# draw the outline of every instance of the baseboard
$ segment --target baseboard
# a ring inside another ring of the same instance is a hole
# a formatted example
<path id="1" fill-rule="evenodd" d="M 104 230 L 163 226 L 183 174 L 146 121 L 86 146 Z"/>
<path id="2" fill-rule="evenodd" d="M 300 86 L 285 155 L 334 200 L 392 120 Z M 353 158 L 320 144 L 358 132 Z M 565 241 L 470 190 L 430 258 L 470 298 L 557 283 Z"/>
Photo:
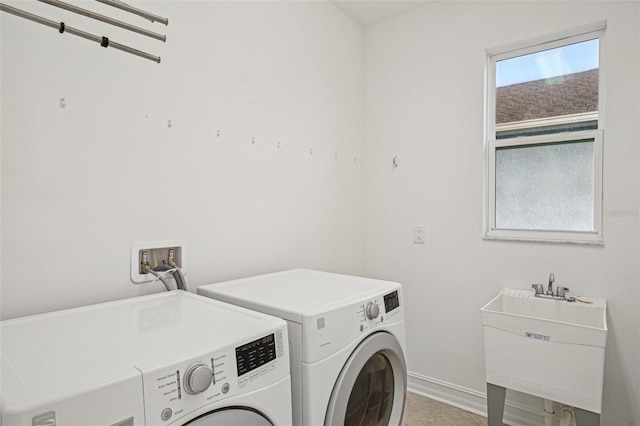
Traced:
<path id="1" fill-rule="evenodd" d="M 486 393 L 481 392 L 415 373 L 408 372 L 408 389 L 410 391 L 437 401 L 445 403 L 482 416 L 486 417 Z M 544 418 L 543 414 L 531 408 L 521 404 L 516 403 L 507 399 L 505 402 L 505 407 L 503 423 L 513 426 L 539 426 L 544 423 Z"/>

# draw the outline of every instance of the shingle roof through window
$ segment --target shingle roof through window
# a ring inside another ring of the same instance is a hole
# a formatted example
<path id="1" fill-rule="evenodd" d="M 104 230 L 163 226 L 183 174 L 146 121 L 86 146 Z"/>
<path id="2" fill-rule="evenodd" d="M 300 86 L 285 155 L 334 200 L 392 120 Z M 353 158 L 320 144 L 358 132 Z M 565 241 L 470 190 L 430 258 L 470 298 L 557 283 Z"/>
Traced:
<path id="1" fill-rule="evenodd" d="M 533 81 L 496 88 L 496 124 L 515 122 L 598 111 L 598 69 L 591 70 L 552 78 Z"/>

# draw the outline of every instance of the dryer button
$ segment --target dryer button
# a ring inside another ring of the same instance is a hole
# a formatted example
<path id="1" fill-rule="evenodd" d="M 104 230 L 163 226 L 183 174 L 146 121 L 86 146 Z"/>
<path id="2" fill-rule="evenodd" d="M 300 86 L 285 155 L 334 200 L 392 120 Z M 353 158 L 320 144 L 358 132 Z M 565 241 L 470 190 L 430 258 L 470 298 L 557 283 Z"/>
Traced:
<path id="1" fill-rule="evenodd" d="M 164 421 L 166 421 L 170 419 L 172 415 L 172 410 L 169 408 L 165 408 L 161 413 L 161 419 Z"/>
<path id="2" fill-rule="evenodd" d="M 379 309 L 378 305 L 372 302 L 369 302 L 366 306 L 365 312 L 368 320 L 372 320 L 377 318 L 379 314 Z"/>

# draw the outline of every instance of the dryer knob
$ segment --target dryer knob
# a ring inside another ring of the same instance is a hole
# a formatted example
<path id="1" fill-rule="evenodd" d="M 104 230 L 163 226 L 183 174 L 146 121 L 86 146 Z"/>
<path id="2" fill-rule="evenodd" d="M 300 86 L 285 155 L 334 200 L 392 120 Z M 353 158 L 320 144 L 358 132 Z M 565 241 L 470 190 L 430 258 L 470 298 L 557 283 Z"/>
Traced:
<path id="1" fill-rule="evenodd" d="M 197 363 L 190 366 L 187 370 L 184 376 L 184 384 L 186 392 L 190 394 L 197 394 L 206 390 L 210 385 L 212 381 L 212 373 L 210 368 L 205 363 Z"/>
<path id="2" fill-rule="evenodd" d="M 365 312 L 366 314 L 367 319 L 371 320 L 377 318 L 379 314 L 379 309 L 378 305 L 372 302 L 369 302 L 366 306 Z"/>

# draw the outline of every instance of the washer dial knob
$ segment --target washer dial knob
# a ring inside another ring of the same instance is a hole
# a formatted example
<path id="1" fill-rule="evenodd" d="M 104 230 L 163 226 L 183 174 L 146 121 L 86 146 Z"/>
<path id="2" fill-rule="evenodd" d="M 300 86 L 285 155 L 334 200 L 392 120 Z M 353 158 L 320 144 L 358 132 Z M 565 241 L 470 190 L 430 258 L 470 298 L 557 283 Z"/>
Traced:
<path id="1" fill-rule="evenodd" d="M 210 385 L 212 381 L 212 373 L 210 368 L 205 364 L 200 362 L 190 366 L 184 374 L 184 386 L 187 393 L 192 394 L 197 394 L 206 390 Z"/>
<path id="2" fill-rule="evenodd" d="M 369 302 L 366 306 L 365 310 L 366 316 L 368 320 L 372 320 L 378 317 L 379 313 L 379 309 L 378 305 L 372 302 Z"/>

